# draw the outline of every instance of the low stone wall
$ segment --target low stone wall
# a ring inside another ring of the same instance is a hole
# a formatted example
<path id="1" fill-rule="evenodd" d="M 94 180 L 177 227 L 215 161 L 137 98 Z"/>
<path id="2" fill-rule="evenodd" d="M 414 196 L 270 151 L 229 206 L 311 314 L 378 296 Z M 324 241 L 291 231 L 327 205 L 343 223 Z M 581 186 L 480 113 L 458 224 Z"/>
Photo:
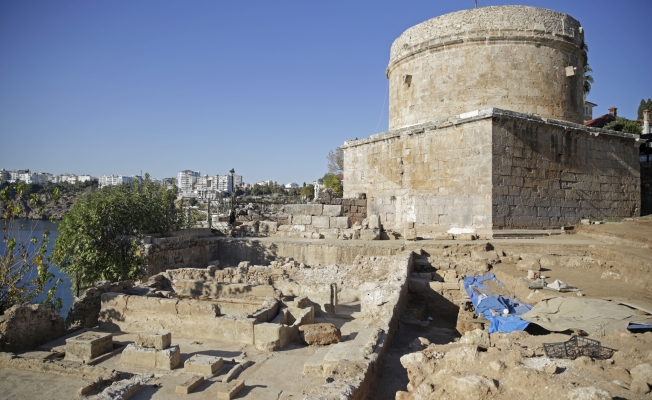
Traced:
<path id="1" fill-rule="evenodd" d="M 0 351 L 15 352 L 23 349 L 37 346 L 52 340 L 61 336 L 66 332 L 64 321 L 59 315 L 57 310 L 47 305 L 32 304 L 14 306 L 5 311 L 4 315 L 0 315 Z"/>
<path id="2" fill-rule="evenodd" d="M 379 246 L 377 241 L 365 243 L 344 241 L 326 244 L 321 241 L 275 240 L 268 238 L 249 239 L 243 238 L 227 238 L 221 237 L 212 241 L 212 258 L 219 261 L 221 265 L 238 265 L 240 260 L 248 260 L 253 264 L 264 265 L 279 259 L 290 259 L 299 260 L 308 265 L 326 264 L 352 265 L 357 256 L 386 256 L 400 254 L 404 245 L 398 242 L 390 242 L 384 241 L 384 244 L 397 243 L 392 246 Z"/>
<path id="3" fill-rule="evenodd" d="M 127 281 L 112 283 L 108 281 L 101 281 L 95 286 L 86 290 L 79 298 L 76 298 L 67 315 L 66 320 L 66 327 L 70 329 L 91 328 L 97 326 L 98 322 L 98 318 L 101 306 L 101 294 L 110 292 L 123 293 L 129 290 L 133 287 L 133 282 Z"/>
<path id="4" fill-rule="evenodd" d="M 254 344 L 254 318 L 219 317 L 219 305 L 213 302 L 185 299 L 169 299 L 128 295 L 116 293 L 104 293 L 102 297 L 102 306 L 99 319 L 100 328 L 113 331 L 118 330 L 129 333 L 158 331 L 163 327 L 175 337 L 190 339 L 202 338 L 248 344 Z"/>
<path id="5" fill-rule="evenodd" d="M 652 214 L 652 162 L 646 162 L 640 164 L 641 186 L 641 216 Z"/>
<path id="6" fill-rule="evenodd" d="M 203 240 L 195 235 L 187 234 L 188 233 L 174 236 L 162 238 L 146 237 L 144 247 L 146 258 L 146 276 L 152 276 L 169 269 L 188 268 L 197 268 L 204 267 L 209 263 L 210 246 Z M 206 229 L 192 229 L 188 231 L 198 231 L 204 234 L 207 230 L 210 237 L 210 230 Z M 176 234 L 183 231 L 173 232 Z"/>

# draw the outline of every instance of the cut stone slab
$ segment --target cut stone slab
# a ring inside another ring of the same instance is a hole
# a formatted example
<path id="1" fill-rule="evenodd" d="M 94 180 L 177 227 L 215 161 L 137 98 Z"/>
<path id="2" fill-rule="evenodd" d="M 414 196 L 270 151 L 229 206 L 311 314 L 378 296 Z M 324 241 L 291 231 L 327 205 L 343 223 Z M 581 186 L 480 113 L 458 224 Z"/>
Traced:
<path id="1" fill-rule="evenodd" d="M 344 359 L 355 361 L 361 360 L 372 353 L 381 333 L 381 330 L 377 328 L 368 328 L 359 332 L 354 339 L 350 343 L 346 352 L 341 358 Z"/>
<path id="2" fill-rule="evenodd" d="M 323 373 L 323 367 L 324 359 L 325 355 L 329 352 L 331 346 L 326 347 L 321 347 L 304 363 L 303 374 L 321 376 Z"/>
<path id="3" fill-rule="evenodd" d="M 187 381 L 181 385 L 177 385 L 175 391 L 176 394 L 188 394 L 195 390 L 196 388 L 204 382 L 204 376 L 193 376 Z"/>
<path id="4" fill-rule="evenodd" d="M 205 375 L 212 375 L 216 372 L 222 367 L 224 363 L 223 359 L 218 357 L 198 354 L 192 355 L 192 357 L 185 361 L 184 366 L 185 371 L 189 373 L 195 373 Z"/>
<path id="5" fill-rule="evenodd" d="M 340 342 L 341 336 L 340 330 L 332 323 L 316 323 L 318 324 L 301 325 L 299 328 L 299 334 L 302 340 L 309 345 L 326 345 Z"/>
<path id="6" fill-rule="evenodd" d="M 323 372 L 324 376 L 330 375 L 336 367 L 339 362 L 345 355 L 349 347 L 349 342 L 340 342 L 331 347 L 327 354 L 324 356 L 323 367 Z"/>
<path id="7" fill-rule="evenodd" d="M 67 361 L 85 362 L 98 357 L 103 354 L 113 351 L 113 342 L 112 333 L 99 332 L 91 331 L 87 331 L 77 336 L 66 339 L 66 354 L 64 359 Z"/>
<path id="8" fill-rule="evenodd" d="M 245 385 L 243 380 L 234 380 L 227 383 L 222 383 L 218 385 L 217 394 L 217 399 L 230 400 L 237 395 L 238 392 L 243 389 Z"/>
<path id="9" fill-rule="evenodd" d="M 167 349 L 171 344 L 171 332 L 161 333 L 147 332 L 143 332 L 138 334 L 135 343 L 139 346 L 144 347 L 155 348 L 161 350 Z"/>
<path id="10" fill-rule="evenodd" d="M 163 350 L 139 346 L 135 344 L 129 344 L 123 351 L 121 357 L 120 362 L 126 364 L 149 368 L 154 368 L 166 370 L 171 370 L 177 367 L 181 362 L 181 354 L 179 346 L 172 346 Z"/>

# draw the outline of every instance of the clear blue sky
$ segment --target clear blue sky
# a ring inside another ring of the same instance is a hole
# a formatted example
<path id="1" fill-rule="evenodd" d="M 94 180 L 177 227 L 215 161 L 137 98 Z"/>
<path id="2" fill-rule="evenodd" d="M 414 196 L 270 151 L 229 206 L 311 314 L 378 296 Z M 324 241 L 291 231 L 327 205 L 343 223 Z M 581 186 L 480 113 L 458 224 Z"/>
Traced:
<path id="1" fill-rule="evenodd" d="M 326 169 L 326 153 L 349 139 L 362 138 L 387 129 L 386 69 L 391 42 L 409 27 L 442 14 L 473 7 L 474 0 L 386 1 L 161 1 L 7 1 L 0 1 L 0 166 L 8 169 L 27 168 L 55 173 L 134 174 L 147 170 L 155 177 L 175 176 L 178 170 L 191 169 L 211 174 L 228 172 L 232 167 L 248 182 L 270 179 L 300 183 L 321 177 Z M 652 98 L 652 58 L 650 48 L 652 20 L 652 0 L 548 0 L 495 1 L 479 0 L 479 6 L 517 4 L 545 7 L 570 14 L 583 24 L 595 83 L 588 99 L 599 105 L 594 113 L 604 114 L 611 105 L 619 108 L 619 114 L 633 119 L 641 98 Z"/>

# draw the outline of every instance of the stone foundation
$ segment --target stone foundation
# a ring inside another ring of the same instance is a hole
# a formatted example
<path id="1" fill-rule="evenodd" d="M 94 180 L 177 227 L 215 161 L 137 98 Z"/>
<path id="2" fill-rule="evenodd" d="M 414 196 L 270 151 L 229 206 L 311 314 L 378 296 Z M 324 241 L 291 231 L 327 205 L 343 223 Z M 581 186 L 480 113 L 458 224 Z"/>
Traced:
<path id="1" fill-rule="evenodd" d="M 344 144 L 345 196 L 350 197 L 358 193 L 367 193 L 368 213 L 379 214 L 384 228 L 400 230 L 413 222 L 419 235 L 424 236 L 457 228 L 466 228 L 476 232 L 490 233 L 495 229 L 536 228 L 553 228 L 576 223 L 582 218 L 630 217 L 639 215 L 641 205 L 638 151 L 634 135 L 586 127 L 568 122 L 547 120 L 531 115 L 490 108 L 459 115 L 445 120 L 430 122 L 371 136 L 367 139 L 348 141 Z"/>

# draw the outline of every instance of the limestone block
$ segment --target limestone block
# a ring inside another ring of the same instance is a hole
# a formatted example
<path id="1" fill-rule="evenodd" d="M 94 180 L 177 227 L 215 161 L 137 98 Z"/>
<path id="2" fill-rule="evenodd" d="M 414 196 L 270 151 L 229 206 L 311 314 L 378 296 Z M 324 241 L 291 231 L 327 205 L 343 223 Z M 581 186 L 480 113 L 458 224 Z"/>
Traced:
<path id="1" fill-rule="evenodd" d="M 134 365 L 149 368 L 154 368 L 166 370 L 171 370 L 177 367 L 181 361 L 181 354 L 179 346 L 171 346 L 164 350 L 160 350 L 153 348 L 142 347 L 135 344 L 130 344 L 122 351 L 120 362 L 126 364 Z"/>
<path id="2" fill-rule="evenodd" d="M 633 380 L 638 380 L 646 383 L 652 386 L 652 364 L 644 363 L 645 364 L 640 364 L 633 368 L 630 372 Z"/>
<path id="3" fill-rule="evenodd" d="M 312 218 L 312 226 L 316 228 L 330 228 L 330 217 L 326 216 L 315 216 L 313 217 Z"/>
<path id="4" fill-rule="evenodd" d="M 113 342 L 112 333 L 111 333 L 89 331 L 75 337 L 66 339 L 66 351 L 65 360 L 70 361 L 76 361 L 80 362 L 84 361 L 88 361 L 106 353 L 113 351 Z"/>
<path id="5" fill-rule="evenodd" d="M 326 228 L 323 228 L 319 229 L 319 232 L 324 238 L 329 239 L 336 239 L 339 237 L 340 233 L 340 229 L 336 228 L 324 229 Z"/>
<path id="6" fill-rule="evenodd" d="M 168 348 L 171 344 L 171 333 L 169 332 L 163 333 L 143 332 L 138 334 L 135 342 L 138 346 L 155 348 L 161 350 Z"/>
<path id="7" fill-rule="evenodd" d="M 417 239 L 417 232 L 415 228 L 405 228 L 404 231 L 403 236 L 405 240 L 414 241 L 418 240 Z"/>
<path id="8" fill-rule="evenodd" d="M 363 240 L 379 240 L 380 238 L 380 229 L 361 229 L 360 232 L 360 239 Z"/>
<path id="9" fill-rule="evenodd" d="M 184 370 L 189 373 L 195 373 L 208 376 L 212 375 L 216 372 L 222 367 L 224 363 L 223 359 L 218 357 L 199 354 L 196 354 L 184 362 Z"/>
<path id="10" fill-rule="evenodd" d="M 292 225 L 292 226 L 291 230 L 295 232 L 305 232 L 306 230 L 306 226 L 304 225 Z"/>
<path id="11" fill-rule="evenodd" d="M 318 216 L 322 215 L 323 206 L 320 204 L 289 204 L 284 206 L 284 210 L 287 214 L 296 215 L 307 215 Z"/>
<path id="12" fill-rule="evenodd" d="M 316 323 L 318 324 L 303 325 L 299 327 L 299 335 L 302 340 L 309 345 L 326 345 L 340 342 L 341 336 L 341 332 L 334 324 L 330 323 Z"/>
<path id="13" fill-rule="evenodd" d="M 341 217 L 337 216 L 335 217 L 330 217 L 330 227 L 333 228 L 346 229 L 350 228 L 350 221 L 349 217 Z"/>
<path id="14" fill-rule="evenodd" d="M 229 400 L 233 399 L 237 395 L 239 391 L 243 389 L 245 385 L 243 380 L 234 380 L 227 383 L 222 383 L 218 385 L 217 392 L 217 399 Z"/>
<path id="15" fill-rule="evenodd" d="M 490 348 L 491 346 L 490 339 L 488 331 L 480 329 L 476 329 L 474 330 L 465 332 L 463 337 L 460 339 L 460 343 L 474 345 L 479 346 L 485 348 Z"/>
<path id="16" fill-rule="evenodd" d="M 541 267 L 540 262 L 534 259 L 527 259 L 525 260 L 520 260 L 516 265 L 517 269 L 523 271 L 541 271 Z"/>
<path id="17" fill-rule="evenodd" d="M 334 217 L 338 217 L 342 216 L 343 212 L 343 206 L 341 205 L 323 205 L 323 215 L 325 216 Z"/>
<path id="18" fill-rule="evenodd" d="M 373 215 L 369 215 L 368 219 L 369 229 L 381 229 L 382 227 L 380 219 L 380 215 L 376 214 L 371 214 Z"/>
<path id="19" fill-rule="evenodd" d="M 275 233 L 277 232 L 278 228 L 278 223 L 275 221 L 260 221 L 259 226 L 259 232 L 268 234 Z"/>
<path id="20" fill-rule="evenodd" d="M 311 225 L 312 223 L 312 216 L 308 215 L 292 215 L 291 222 L 294 225 Z"/>
<path id="21" fill-rule="evenodd" d="M 181 385 L 177 385 L 175 392 L 177 394 L 188 394 L 192 392 L 204 382 L 204 376 L 193 376 L 187 381 Z"/>
<path id="22" fill-rule="evenodd" d="M 468 241 L 475 240 L 478 238 L 476 234 L 466 233 L 461 233 L 463 234 L 459 234 L 455 235 L 455 239 L 458 240 Z"/>

